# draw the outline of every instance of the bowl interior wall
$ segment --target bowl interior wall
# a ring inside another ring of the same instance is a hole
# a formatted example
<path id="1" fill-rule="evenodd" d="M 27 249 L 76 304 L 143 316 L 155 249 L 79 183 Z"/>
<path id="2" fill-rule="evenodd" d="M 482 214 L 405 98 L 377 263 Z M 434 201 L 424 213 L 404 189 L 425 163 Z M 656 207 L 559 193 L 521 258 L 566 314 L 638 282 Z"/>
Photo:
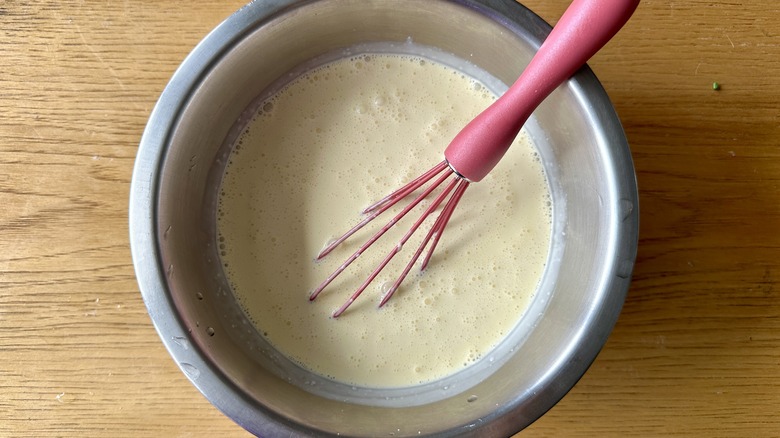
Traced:
<path id="1" fill-rule="evenodd" d="M 465 432 L 475 423 L 510 413 L 513 424 L 499 422 L 490 429 L 498 434 L 516 431 L 518 419 L 529 423 L 549 408 L 580 376 L 568 376 L 569 370 L 579 367 L 581 345 L 598 350 L 611 329 L 594 323 L 605 312 L 619 312 L 623 297 L 607 293 L 621 278 L 615 274 L 622 260 L 615 260 L 619 245 L 621 206 L 627 196 L 620 191 L 620 182 L 627 177 L 621 163 L 625 140 L 607 98 L 590 71 L 585 71 L 559 89 L 539 108 L 527 127 L 541 153 L 550 180 L 554 204 L 554 242 L 544 284 L 525 321 L 529 335 L 518 335 L 514 345 L 506 345 L 505 360 L 483 373 L 463 377 L 445 397 L 430 394 L 441 389 L 433 385 L 416 395 L 415 390 L 388 393 L 398 400 L 396 408 L 343 402 L 346 397 L 324 398 L 303 389 L 298 380 L 308 378 L 301 370 L 289 371 L 287 361 L 264 344 L 232 300 L 215 247 L 215 169 L 224 168 L 226 138 L 255 98 L 281 77 L 313 58 L 369 42 L 414 43 L 438 48 L 476 64 L 507 84 L 513 82 L 531 57 L 546 29 L 533 15 L 512 17 L 528 26 L 521 27 L 501 15 L 464 2 L 426 1 L 324 0 L 303 3 L 257 23 L 227 45 L 191 93 L 168 140 L 157 192 L 157 227 L 160 257 L 167 272 L 167 286 L 183 324 L 191 330 L 192 341 L 222 372 L 226 384 L 240 388 L 244 398 L 283 422 L 305 424 L 321 432 L 368 436 L 438 432 L 457 425 Z M 361 396 L 370 402 L 388 396 L 381 391 L 364 391 Z M 471 394 L 479 396 L 476 402 L 466 401 Z M 551 384 L 567 389 L 548 391 Z"/>

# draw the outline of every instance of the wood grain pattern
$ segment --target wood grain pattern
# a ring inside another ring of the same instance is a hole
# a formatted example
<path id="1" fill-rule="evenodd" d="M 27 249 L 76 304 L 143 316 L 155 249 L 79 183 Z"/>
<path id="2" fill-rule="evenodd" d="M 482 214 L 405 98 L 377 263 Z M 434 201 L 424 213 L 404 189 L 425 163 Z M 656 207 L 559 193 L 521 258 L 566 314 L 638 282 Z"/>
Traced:
<path id="1" fill-rule="evenodd" d="M 640 250 L 631 292 L 615 331 L 589 372 L 557 406 L 521 435 L 528 436 L 779 436 L 780 432 L 780 58 L 780 7 L 776 1 L 644 0 L 629 26 L 591 62 L 619 112 L 633 150 L 640 189 L 641 215 Z M 157 97 L 182 59 L 208 31 L 243 4 L 241 0 L 183 3 L 170 1 L 10 1 L 0 4 L 0 358 L 0 436 L 244 436 L 248 435 L 211 406 L 177 369 L 157 337 L 137 289 L 128 246 L 127 200 L 133 162 L 143 128 Z M 565 9 L 567 0 L 529 0 L 524 3 L 552 22 Z"/>

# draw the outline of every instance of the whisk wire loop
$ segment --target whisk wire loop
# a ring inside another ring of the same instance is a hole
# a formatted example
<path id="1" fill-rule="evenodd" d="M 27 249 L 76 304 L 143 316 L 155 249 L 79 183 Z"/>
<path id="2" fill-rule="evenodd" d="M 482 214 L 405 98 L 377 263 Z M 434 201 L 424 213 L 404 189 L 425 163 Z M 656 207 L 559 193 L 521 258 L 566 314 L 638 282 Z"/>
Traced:
<path id="1" fill-rule="evenodd" d="M 385 267 L 403 248 L 406 243 L 419 228 L 432 212 L 436 210 L 450 192 L 454 189 L 458 182 L 458 178 L 452 180 L 425 210 L 422 214 L 395 246 L 390 250 L 386 256 L 357 290 L 353 294 L 348 301 L 333 313 L 334 318 L 339 316 L 358 298 Z M 409 263 L 401 276 L 394 284 L 392 288 L 385 293 L 379 306 L 382 307 L 393 294 L 416 260 L 424 248 L 434 229 L 432 226 L 427 237 L 420 245 L 414 257 Z M 435 182 L 435 185 L 440 185 L 443 180 Z M 446 173 L 443 178 L 449 177 L 451 173 Z"/>
<path id="2" fill-rule="evenodd" d="M 452 181 L 451 186 L 458 185 L 453 194 L 447 202 L 443 210 L 439 215 L 426 236 L 420 244 L 416 252 L 405 268 L 391 287 L 386 291 L 380 302 L 379 307 L 383 307 L 390 299 L 411 270 L 430 240 L 435 235 L 434 240 L 420 268 L 421 271 L 425 269 L 438 242 L 456 206 L 469 184 L 468 180 L 458 176 Z M 440 199 L 434 208 L 436 208 L 441 203 Z"/>
<path id="3" fill-rule="evenodd" d="M 316 259 L 320 260 L 326 256 L 339 245 L 370 222 L 423 185 L 436 175 L 448 168 L 447 160 L 444 160 L 426 172 L 380 200 L 363 210 L 362 213 L 368 215 L 361 221 L 343 235 L 326 246 L 318 255 Z"/>
<path id="4" fill-rule="evenodd" d="M 317 259 L 323 258 L 351 236 L 374 219 L 417 190 L 439 174 L 442 174 L 418 195 L 403 209 L 358 249 L 311 293 L 309 299 L 314 301 L 324 289 L 365 251 L 432 192 L 454 174 L 457 175 L 445 187 L 441 193 L 427 206 L 424 212 L 372 273 L 341 307 L 332 314 L 334 318 L 340 316 L 365 290 L 397 253 L 401 251 L 404 245 L 422 224 L 444 201 L 448 195 L 452 194 L 408 265 L 393 285 L 384 295 L 380 303 L 380 308 L 391 298 L 415 263 L 430 240 L 435 235 L 434 242 L 425 258 L 426 265 L 453 211 L 469 182 L 454 172 L 445 160 L 397 190 L 363 210 L 368 216 L 340 237 L 336 239 L 320 252 Z"/>

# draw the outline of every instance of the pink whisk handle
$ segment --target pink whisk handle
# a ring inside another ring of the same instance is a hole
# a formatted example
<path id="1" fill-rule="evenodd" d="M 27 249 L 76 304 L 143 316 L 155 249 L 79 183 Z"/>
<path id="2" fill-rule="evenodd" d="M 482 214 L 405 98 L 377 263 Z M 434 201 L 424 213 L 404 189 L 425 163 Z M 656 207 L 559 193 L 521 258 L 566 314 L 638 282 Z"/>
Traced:
<path id="1" fill-rule="evenodd" d="M 458 173 L 473 182 L 480 181 L 491 171 L 504 155 L 524 124 L 539 104 L 556 88 L 576 72 L 623 27 L 639 4 L 639 0 L 574 0 L 571 4 L 521 75 L 508 91 L 474 119 L 453 139 L 444 154 L 451 167 Z"/>

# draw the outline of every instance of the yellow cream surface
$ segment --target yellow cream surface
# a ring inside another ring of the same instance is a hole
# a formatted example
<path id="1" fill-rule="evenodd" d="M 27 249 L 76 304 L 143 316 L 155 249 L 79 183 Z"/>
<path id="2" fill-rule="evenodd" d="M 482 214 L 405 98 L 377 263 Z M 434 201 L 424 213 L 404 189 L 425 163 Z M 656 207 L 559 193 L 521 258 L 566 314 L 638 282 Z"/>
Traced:
<path id="1" fill-rule="evenodd" d="M 298 78 L 262 104 L 256 117 L 248 124 L 231 153 L 222 182 L 217 223 L 222 262 L 232 290 L 257 330 L 281 353 L 308 370 L 346 384 L 376 388 L 411 386 L 448 376 L 483 358 L 511 331 L 526 310 L 542 276 L 550 244 L 551 212 L 549 192 L 540 159 L 523 132 L 500 164 L 483 181 L 470 185 L 454 214 L 425 272 L 416 267 L 384 308 L 377 308 L 384 287 L 396 280 L 427 230 L 426 224 L 341 318 L 332 319 L 330 314 L 348 298 L 419 216 L 423 208 L 418 207 L 343 273 L 312 303 L 308 294 L 391 217 L 385 214 L 318 263 L 314 258 L 324 246 L 360 220 L 360 210 L 442 160 L 444 149 L 460 128 L 496 98 L 481 83 L 449 67 L 425 59 L 406 55 L 368 54 L 335 61 Z"/>

